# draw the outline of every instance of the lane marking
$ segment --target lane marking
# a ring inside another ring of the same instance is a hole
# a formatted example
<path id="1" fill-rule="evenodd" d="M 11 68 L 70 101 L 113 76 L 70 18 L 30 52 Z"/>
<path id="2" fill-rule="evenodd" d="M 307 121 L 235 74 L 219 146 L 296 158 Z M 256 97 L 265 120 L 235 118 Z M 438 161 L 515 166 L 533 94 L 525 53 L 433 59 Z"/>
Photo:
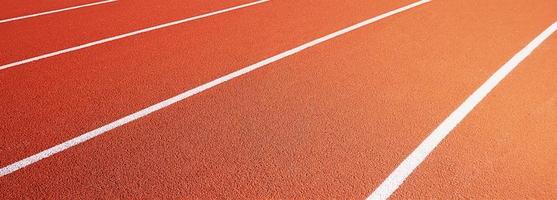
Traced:
<path id="1" fill-rule="evenodd" d="M 14 163 L 0 169 L 0 177 L 4 176 L 46 158 L 98 136 L 116 128 L 148 115 L 154 112 L 169 106 L 185 99 L 199 93 L 240 76 L 279 60 L 321 43 L 375 22 L 385 18 L 407 10 L 428 2 L 431 0 L 422 0 L 372 18 L 335 32 L 286 51 L 263 60 L 231 73 L 196 87 L 178 95 L 153 105 L 129 115 L 79 136 L 50 148 L 36 154 Z"/>
<path id="2" fill-rule="evenodd" d="M 11 63 L 0 66 L 0 70 L 3 70 L 20 65 L 47 58 L 70 52 L 109 42 L 148 32 L 180 24 L 212 16 L 243 8 L 266 2 L 271 0 L 260 0 L 255 2 L 244 4 L 237 6 L 196 16 L 167 23 L 135 31 L 111 37 L 99 40 L 92 42 L 69 48 L 57 51 L 34 57 Z"/>
<path id="3" fill-rule="evenodd" d="M 399 187 L 405 180 L 426 158 L 436 147 L 489 93 L 509 74 L 528 56 L 545 40 L 557 30 L 557 22 L 555 22 L 540 34 L 525 47 L 516 54 L 487 80 L 473 93 L 454 111 L 408 156 L 400 164 L 367 199 L 370 200 L 377 200 L 388 199 Z"/>
<path id="4" fill-rule="evenodd" d="M 115 2 L 118 0 L 107 0 L 103 1 L 92 3 L 81 5 L 65 8 L 56 10 L 48 11 L 40 13 L 33 14 L 17 17 L 12 18 L 8 19 L 0 20 L 0 24 L 3 23 L 30 18 L 40 16 L 57 13 L 72 10 L 87 7 L 103 4 L 108 3 Z"/>

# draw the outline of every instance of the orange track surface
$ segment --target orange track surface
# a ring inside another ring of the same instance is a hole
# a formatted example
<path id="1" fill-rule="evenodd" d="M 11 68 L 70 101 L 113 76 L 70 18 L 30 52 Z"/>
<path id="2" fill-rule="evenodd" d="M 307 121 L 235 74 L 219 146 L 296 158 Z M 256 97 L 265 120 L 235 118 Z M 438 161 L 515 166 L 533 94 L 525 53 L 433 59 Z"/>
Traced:
<path id="1" fill-rule="evenodd" d="M 462 1 L 435 1 L 396 15 L 306 50 L 214 88 L 25 168 L 0 178 L 0 196 L 8 198 L 194 198 L 365 198 L 435 127 L 500 66 L 557 18 L 557 1 Z M 339 2 L 327 1 L 277 1 L 263 4 L 139 35 L 0 71 L 0 122 L 0 166 L 5 166 L 160 101 L 248 65 L 363 20 L 412 2 L 383 0 Z M 555 195 L 555 155 L 556 138 L 551 133 L 555 131 L 555 86 L 556 40 L 554 35 L 490 95 L 414 173 L 393 197 L 405 199 L 419 197 L 459 198 L 458 194 L 479 198 L 545 197 Z M 0 40 L 0 65 L 111 36 L 248 2 L 244 1 L 219 2 L 147 1 L 121 1 L 117 3 L 0 25 L 0 36 L 10 40 Z"/>
<path id="2" fill-rule="evenodd" d="M 557 34 L 548 40 L 492 93 L 443 143 L 400 189 L 393 199 L 406 199 L 419 196 L 425 199 L 441 199 L 454 198 L 456 193 L 460 196 L 475 199 L 546 199 L 557 196 L 557 128 L 557 67 Z"/>
<path id="3" fill-rule="evenodd" d="M 70 7 L 91 3 L 100 1 L 102 0 L 55 0 L 57 1 L 49 0 L 2 0 L 2 4 L 0 6 L 0 20 L 38 13 L 54 10 Z"/>
<path id="4" fill-rule="evenodd" d="M 69 139 L 95 128 L 230 72 L 349 25 L 370 15 L 376 15 L 400 5 L 383 3 L 387 0 L 380 2 L 383 7 L 372 6 L 360 9 L 362 2 L 347 4 L 341 8 L 337 3 L 323 4 L 312 9 L 311 3 L 276 3 L 258 6 L 238 12 L 221 15 L 158 31 L 86 49 L 1 71 L 0 76 L 1 88 L 5 95 L 0 105 L 5 112 L 0 114 L 0 119 L 7 122 L 3 128 L 6 133 L 0 141 L 0 146 L 5 147 L 6 157 L 1 160 L 0 164 L 5 165 Z M 335 19 L 328 14 L 343 10 L 353 10 L 353 13 L 346 13 L 343 20 L 329 21 Z M 303 12 L 291 12 L 287 15 L 276 17 L 277 8 L 285 13 L 293 7 L 309 7 Z M 311 27 L 306 24 L 328 24 L 323 26 Z M 298 20 L 305 15 L 307 21 Z"/>
<path id="5" fill-rule="evenodd" d="M 188 1 L 187 3 L 182 0 L 167 0 L 162 3 L 158 0 L 145 0 L 139 1 L 121 0 L 116 2 L 33 18 L 8 23 L 0 24 L 0 34 L 4 38 L 11 38 L 7 40 L 0 40 L 0 63 L 5 64 L 47 53 L 121 34 L 168 22 L 193 16 L 249 2 L 249 0 L 223 1 L 215 1 L 208 3 L 203 0 Z M 181 29 L 189 29 L 191 28 L 182 26 Z"/>

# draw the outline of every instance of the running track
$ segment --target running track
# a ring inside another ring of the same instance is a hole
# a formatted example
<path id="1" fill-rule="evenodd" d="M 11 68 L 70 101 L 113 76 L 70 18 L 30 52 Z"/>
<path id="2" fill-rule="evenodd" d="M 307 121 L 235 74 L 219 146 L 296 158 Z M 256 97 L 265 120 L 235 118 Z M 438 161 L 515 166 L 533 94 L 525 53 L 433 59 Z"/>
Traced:
<path id="1" fill-rule="evenodd" d="M 156 198 L 337 199 L 391 198 L 397 199 L 546 199 L 557 196 L 557 40 L 557 1 L 454 0 L 412 1 L 403 0 L 303 1 L 275 0 L 255 2 L 249 0 L 217 1 L 147 0 L 143 1 L 120 0 L 106 3 L 0 23 L 0 166 L 0 196 L 4 199 L 105 199 Z M 0 20 L 7 19 L 98 2 L 93 0 L 40 0 L 33 4 L 7 0 L 0 5 Z M 64 50 L 163 24 L 223 10 L 228 11 L 69 51 Z M 437 132 L 446 134 L 437 145 L 428 139 Z M 62 52 L 35 61 L 19 62 L 58 51 Z M 151 106 L 174 99 L 183 97 L 152 111 Z M 114 126 L 137 112 L 142 116 Z M 72 142 L 93 132 L 99 134 L 79 142 Z M 43 157 L 26 164 L 20 164 L 38 155 Z M 463 114 L 462 120 L 454 120 L 453 113 Z M 422 151 L 424 146 L 433 148 L 431 152 Z M 70 147 L 59 149 L 60 143 Z M 355 27 L 360 22 L 370 22 Z"/>

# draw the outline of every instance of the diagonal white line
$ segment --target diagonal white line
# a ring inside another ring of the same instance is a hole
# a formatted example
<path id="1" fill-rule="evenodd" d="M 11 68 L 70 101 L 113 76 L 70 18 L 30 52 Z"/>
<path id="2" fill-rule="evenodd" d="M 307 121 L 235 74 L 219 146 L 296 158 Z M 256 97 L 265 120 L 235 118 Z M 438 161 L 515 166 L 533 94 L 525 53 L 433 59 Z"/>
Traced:
<path id="1" fill-rule="evenodd" d="M 321 43 L 375 22 L 385 18 L 407 10 L 425 3 L 429 2 L 429 0 L 422 0 L 372 18 L 340 30 L 281 53 L 263 60 L 231 73 L 196 87 L 178 95 L 153 105 L 129 115 L 110 123 L 72 139 L 21 160 L 0 169 L 0 177 L 7 175 L 34 163 L 82 143 L 116 128 L 148 115 L 154 112 L 169 106 L 185 99 L 199 93 L 240 76 L 279 60 Z"/>
<path id="2" fill-rule="evenodd" d="M 196 16 L 163 24 L 139 30 L 128 33 L 115 36 L 99 40 L 92 42 L 69 48 L 57 51 L 34 57 L 0 66 L 0 70 L 8 69 L 9 68 L 24 64 L 43 59 L 55 56 L 66 53 L 75 51 L 97 45 L 117 40 L 151 31 L 168 27 L 184 23 L 191 21 L 200 19 L 216 15 L 235 10 L 270 1 L 268 0 L 260 0 L 258 1 L 241 5 L 217 11 Z"/>
<path id="3" fill-rule="evenodd" d="M 118 0 L 106 0 L 104 1 L 96 2 L 82 5 L 65 8 L 56 10 L 49 11 L 33 14 L 17 17 L 12 18 L 8 19 L 0 20 L 0 24 L 3 23 L 15 21 L 33 17 L 41 16 L 51 14 L 77 9 L 87 7 L 103 4 L 112 2 L 116 2 Z"/>
<path id="4" fill-rule="evenodd" d="M 487 95 L 509 74 L 546 39 L 557 30 L 557 22 L 555 22 L 529 43 L 526 47 L 521 50 L 499 69 L 473 93 L 454 111 L 406 158 L 398 166 L 382 183 L 367 199 L 370 200 L 377 200 L 388 199 L 398 188 L 405 180 L 426 158 L 436 147 Z"/>

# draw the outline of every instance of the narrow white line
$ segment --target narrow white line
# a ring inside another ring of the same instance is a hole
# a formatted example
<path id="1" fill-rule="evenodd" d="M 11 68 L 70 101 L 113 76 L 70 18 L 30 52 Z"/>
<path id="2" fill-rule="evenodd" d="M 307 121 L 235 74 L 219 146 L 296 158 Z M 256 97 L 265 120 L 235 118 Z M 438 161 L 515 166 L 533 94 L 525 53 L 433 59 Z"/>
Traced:
<path id="1" fill-rule="evenodd" d="M 555 22 L 515 55 L 499 69 L 484 83 L 473 93 L 453 112 L 406 158 L 398 166 L 382 183 L 367 199 L 370 200 L 377 200 L 388 199 L 398 188 L 405 180 L 426 158 L 436 147 L 482 100 L 509 74 L 546 39 L 557 30 L 557 22 Z"/>
<path id="2" fill-rule="evenodd" d="M 359 28 L 373 23 L 387 17 L 404 11 L 430 1 L 428 0 L 423 0 L 418 2 L 405 6 L 372 18 L 335 32 L 286 51 L 253 64 L 241 69 L 194 88 L 171 98 L 158 103 L 139 111 L 84 134 L 31 156 L 2 168 L 0 170 L 0 177 L 4 176 L 22 168 L 70 148 L 116 128 L 145 116 L 197 94 L 227 81 L 233 79 L 281 59 L 294 54 L 303 50 L 339 36 Z"/>
<path id="3" fill-rule="evenodd" d="M 81 8 L 93 6 L 103 4 L 112 2 L 116 2 L 118 0 L 106 0 L 104 1 L 103 1 L 92 3 L 82 5 L 71 7 L 55 10 L 43 12 L 41 13 L 32 14 L 24 16 L 17 17 L 8 19 L 0 20 L 0 24 L 3 23 L 29 18 L 34 17 L 45 15 L 52 14 L 60 12 L 72 10 Z"/>
<path id="4" fill-rule="evenodd" d="M 216 15 L 235 10 L 270 1 L 268 0 L 260 0 L 258 1 L 241 5 L 217 11 L 196 16 L 163 24 L 139 30 L 115 36 L 103 39 L 73 47 L 57 51 L 42 55 L 11 63 L 0 66 L 0 70 L 2 70 L 24 64 L 43 59 L 74 51 L 75 51 L 108 42 L 136 35 L 143 33 L 176 25 Z"/>

